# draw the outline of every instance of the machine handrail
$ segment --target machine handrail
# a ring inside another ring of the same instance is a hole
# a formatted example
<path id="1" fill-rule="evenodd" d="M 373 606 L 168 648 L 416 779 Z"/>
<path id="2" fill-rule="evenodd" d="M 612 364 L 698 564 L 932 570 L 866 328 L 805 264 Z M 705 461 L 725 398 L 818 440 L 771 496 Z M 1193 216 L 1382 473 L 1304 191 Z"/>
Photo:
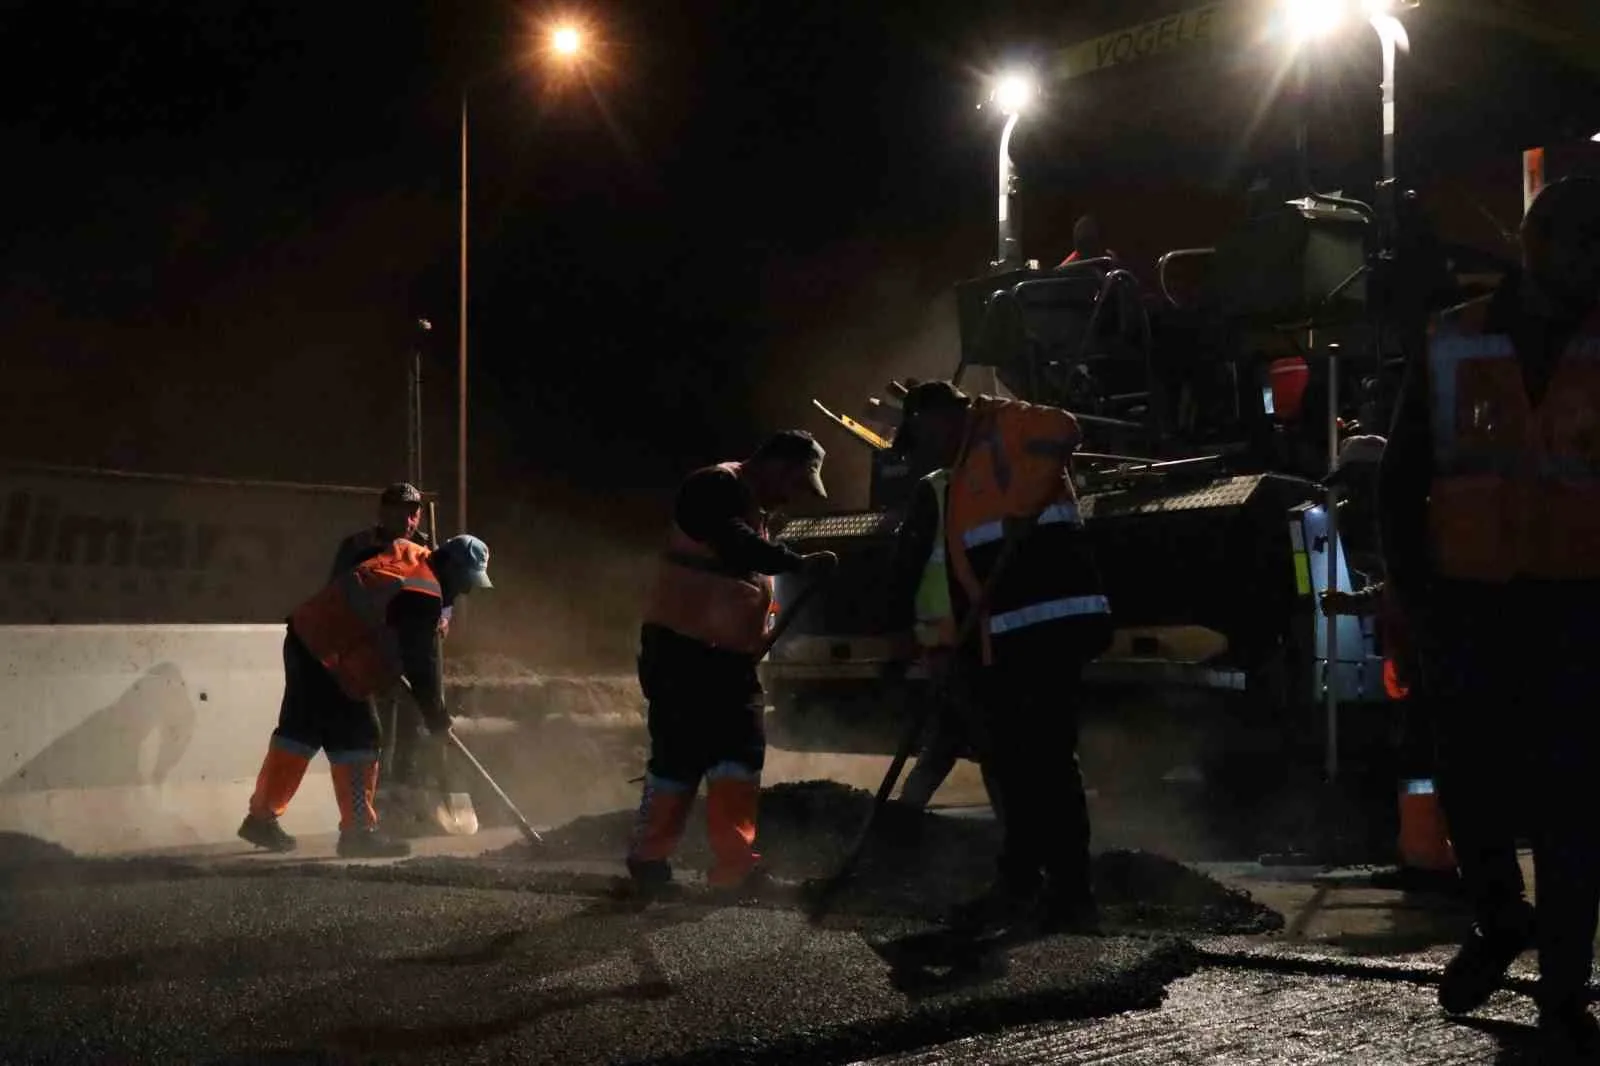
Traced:
<path id="1" fill-rule="evenodd" d="M 1175 309 L 1182 306 L 1171 294 L 1167 281 L 1167 266 L 1173 259 L 1198 258 L 1216 254 L 1217 249 L 1213 247 L 1198 248 L 1193 248 L 1172 250 L 1161 256 L 1157 262 L 1158 286 L 1164 299 Z"/>

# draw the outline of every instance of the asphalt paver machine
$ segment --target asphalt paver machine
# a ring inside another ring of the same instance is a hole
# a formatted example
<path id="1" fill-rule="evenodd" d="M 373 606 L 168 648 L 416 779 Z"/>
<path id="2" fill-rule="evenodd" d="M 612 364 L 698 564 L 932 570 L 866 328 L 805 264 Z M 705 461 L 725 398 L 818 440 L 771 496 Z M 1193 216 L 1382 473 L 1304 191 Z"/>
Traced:
<path id="1" fill-rule="evenodd" d="M 1377 153 L 1345 152 L 1367 168 L 1369 196 L 1320 191 L 1312 177 L 1317 132 L 1308 98 L 1319 75 L 1306 42 L 1286 60 L 1280 37 L 1246 28 L 1271 24 L 1263 4 L 1211 4 L 1098 36 L 1060 52 L 1056 73 L 1076 86 L 1107 81 L 1084 112 L 1122 119 L 1101 125 L 1093 154 L 1079 137 L 1063 183 L 1091 155 L 1099 167 L 1180 172 L 1216 162 L 1210 139 L 1250 125 L 1293 144 L 1280 177 L 1261 180 L 1243 217 L 1222 221 L 1210 246 L 1166 251 L 1143 276 L 1110 256 L 1048 268 L 1023 259 L 1008 169 L 1012 114 L 1001 147 L 998 255 L 983 275 L 955 285 L 962 355 L 950 376 L 965 388 L 1058 406 L 1076 413 L 1086 436 L 1073 472 L 1115 615 L 1115 644 L 1090 669 L 1086 715 L 1115 725 L 1098 774 L 1092 742 L 1084 757 L 1093 785 L 1185 779 L 1225 791 L 1284 777 L 1376 777 L 1388 790 L 1400 769 L 1403 716 L 1383 684 L 1383 643 L 1372 619 L 1322 616 L 1317 595 L 1329 587 L 1349 591 L 1380 577 L 1373 516 L 1356 502 L 1337 506 L 1319 482 L 1345 435 L 1386 431 L 1402 367 L 1423 349 L 1428 314 L 1488 291 L 1509 257 L 1443 242 L 1399 177 L 1397 112 L 1425 131 L 1433 109 L 1456 119 L 1419 148 L 1439 167 L 1573 135 L 1559 124 L 1577 90 L 1597 100 L 1592 73 L 1552 59 L 1544 24 L 1525 42 L 1520 90 L 1546 126 L 1504 118 L 1461 133 L 1459 116 L 1493 95 L 1495 86 L 1426 82 L 1415 109 L 1396 108 L 1396 68 L 1412 37 L 1441 50 L 1505 45 L 1505 28 L 1477 6 L 1441 2 L 1411 11 L 1370 8 L 1360 20 L 1378 33 L 1376 92 L 1369 78 L 1343 106 L 1377 120 L 1345 128 L 1347 142 L 1369 141 Z M 817 409 L 872 452 L 871 503 L 863 510 L 793 519 L 779 536 L 800 550 L 836 550 L 845 570 L 798 620 L 763 665 L 774 744 L 801 749 L 889 752 L 923 678 L 891 623 L 886 583 L 903 506 L 921 474 L 893 445 L 900 381 L 856 416 Z M 1143 58 L 1165 89 L 1141 96 L 1128 87 L 1148 80 Z M 1173 91 L 1220 70 L 1212 93 Z M 1226 150 L 1236 163 L 1249 155 L 1234 135 Z M 1265 84 L 1282 90 L 1275 101 L 1248 90 Z M 779 580 L 779 601 L 795 595 L 793 580 Z"/>

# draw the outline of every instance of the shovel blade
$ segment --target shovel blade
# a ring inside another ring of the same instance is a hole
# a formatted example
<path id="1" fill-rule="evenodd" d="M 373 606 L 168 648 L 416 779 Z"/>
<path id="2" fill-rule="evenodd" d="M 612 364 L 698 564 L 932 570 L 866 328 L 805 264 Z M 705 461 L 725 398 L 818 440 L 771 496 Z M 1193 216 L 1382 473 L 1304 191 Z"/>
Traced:
<path id="1" fill-rule="evenodd" d="M 466 793 L 444 793 L 433 810 L 433 820 L 446 834 L 454 836 L 474 836 L 479 830 L 479 822 L 470 795 Z"/>

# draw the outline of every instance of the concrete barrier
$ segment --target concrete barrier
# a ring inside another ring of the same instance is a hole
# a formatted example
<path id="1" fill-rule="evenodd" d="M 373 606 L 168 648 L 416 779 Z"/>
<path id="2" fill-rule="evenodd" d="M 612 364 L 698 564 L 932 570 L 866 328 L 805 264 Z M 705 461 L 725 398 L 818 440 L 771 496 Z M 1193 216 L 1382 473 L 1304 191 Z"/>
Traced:
<path id="1" fill-rule="evenodd" d="M 282 624 L 272 625 L 152 625 L 0 626 L 0 830 L 27 834 L 85 854 L 107 854 L 228 841 L 242 818 L 269 735 L 275 726 L 282 689 Z M 337 815 L 324 761 L 317 760 L 284 824 L 292 832 L 327 832 L 337 826 Z"/>

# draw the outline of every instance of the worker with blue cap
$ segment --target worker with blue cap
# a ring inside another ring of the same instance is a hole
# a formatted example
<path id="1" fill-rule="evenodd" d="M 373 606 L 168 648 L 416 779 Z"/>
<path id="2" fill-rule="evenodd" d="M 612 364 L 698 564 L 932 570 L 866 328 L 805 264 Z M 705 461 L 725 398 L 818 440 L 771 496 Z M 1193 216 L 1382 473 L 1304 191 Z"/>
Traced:
<path id="1" fill-rule="evenodd" d="M 396 539 L 383 551 L 336 578 L 290 614 L 284 647 L 285 684 L 278 726 L 274 732 L 238 836 L 260 847 L 279 852 L 293 851 L 297 842 L 278 824 L 317 751 L 326 750 L 341 816 L 338 854 L 350 858 L 398 857 L 409 853 L 409 844 L 378 833 L 376 802 L 380 729 L 370 700 L 406 683 L 433 741 L 447 742 L 452 722 L 444 702 L 437 630 L 442 611 L 462 595 L 493 587 L 488 575 L 489 548 L 475 536 L 459 535 L 431 551 L 407 539 Z"/>

